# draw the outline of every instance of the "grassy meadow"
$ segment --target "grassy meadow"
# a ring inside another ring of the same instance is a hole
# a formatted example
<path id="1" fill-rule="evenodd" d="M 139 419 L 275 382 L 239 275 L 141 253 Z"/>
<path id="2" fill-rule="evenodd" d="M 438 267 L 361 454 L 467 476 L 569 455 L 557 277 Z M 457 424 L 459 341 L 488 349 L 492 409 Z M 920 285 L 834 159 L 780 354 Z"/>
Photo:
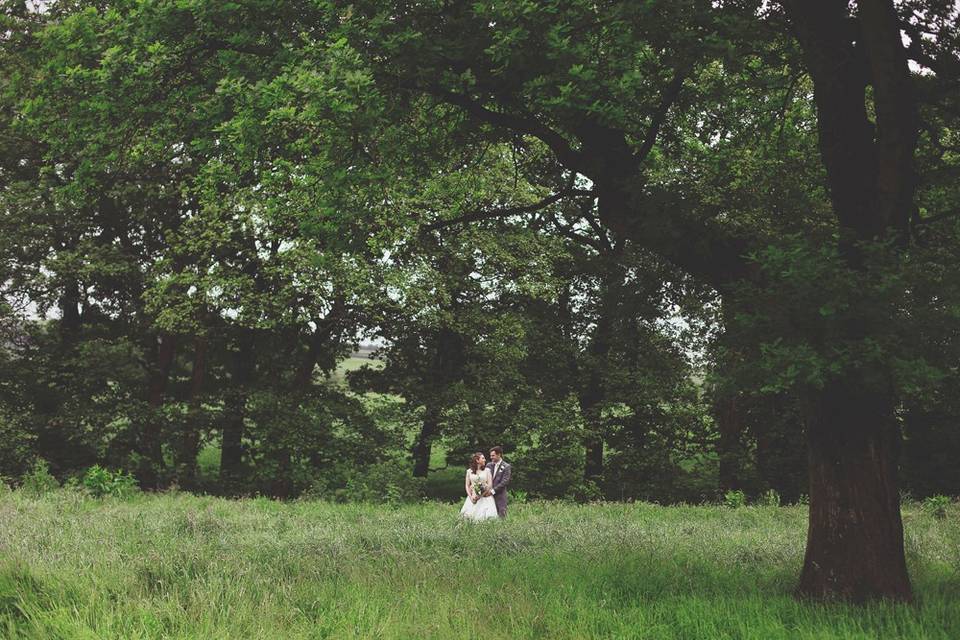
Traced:
<path id="1" fill-rule="evenodd" d="M 960 638 L 960 509 L 953 504 L 946 520 L 938 520 L 911 504 L 905 507 L 906 547 L 919 602 L 913 606 L 878 604 L 863 608 L 798 603 L 790 595 L 801 564 L 806 515 L 803 507 L 658 506 L 647 504 L 578 505 L 554 503 L 514 505 L 508 521 L 476 524 L 457 522 L 456 506 L 434 502 L 408 506 L 336 505 L 319 502 L 282 503 L 263 499 L 234 500 L 178 494 L 144 495 L 125 500 L 98 500 L 63 489 L 35 499 L 14 491 L 0 496 L 0 637 L 7 639 L 268 638 L 716 638 Z"/>

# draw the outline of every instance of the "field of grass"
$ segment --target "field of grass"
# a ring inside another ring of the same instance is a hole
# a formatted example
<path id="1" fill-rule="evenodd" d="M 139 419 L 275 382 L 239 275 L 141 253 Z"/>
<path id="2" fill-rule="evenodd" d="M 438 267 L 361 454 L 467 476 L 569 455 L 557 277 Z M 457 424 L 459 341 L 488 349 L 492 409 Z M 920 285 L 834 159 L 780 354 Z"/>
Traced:
<path id="1" fill-rule="evenodd" d="M 797 603 L 790 594 L 802 560 L 805 514 L 803 507 L 662 507 L 645 504 L 576 505 L 540 503 L 513 506 L 508 521 L 473 525 L 456 521 L 456 507 L 435 503 L 393 507 L 306 502 L 282 503 L 261 499 L 235 501 L 179 494 L 137 496 L 127 500 L 97 500 L 63 489 L 38 499 L 11 492 L 0 497 L 0 637 L 8 639 L 267 638 L 684 638 L 960 638 L 960 510 L 954 505 L 946 520 L 938 520 L 909 505 L 905 511 L 908 558 L 918 597 L 916 606 L 878 604 L 862 609 Z"/>
<path id="2" fill-rule="evenodd" d="M 347 386 L 346 377 L 347 372 L 356 370 L 365 366 L 369 366 L 375 369 L 381 369 L 384 365 L 383 361 L 369 358 L 368 354 L 355 354 L 339 362 L 335 370 L 331 373 L 330 382 L 345 387 Z"/>

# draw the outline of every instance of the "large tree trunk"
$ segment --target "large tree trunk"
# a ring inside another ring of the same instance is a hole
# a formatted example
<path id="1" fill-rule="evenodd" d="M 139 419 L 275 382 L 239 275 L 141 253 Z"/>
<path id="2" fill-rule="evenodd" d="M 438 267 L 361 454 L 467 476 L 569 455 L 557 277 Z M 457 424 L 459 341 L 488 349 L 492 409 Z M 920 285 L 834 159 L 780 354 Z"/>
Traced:
<path id="1" fill-rule="evenodd" d="M 893 0 L 858 0 L 856 21 L 850 19 L 847 0 L 785 0 L 785 5 L 813 82 L 817 108 L 820 152 L 826 168 L 832 203 L 840 228 L 840 253 L 852 269 L 866 269 L 859 242 L 875 240 L 894 230 L 904 242 L 915 189 L 913 158 L 917 136 L 915 99 Z M 912 592 L 906 570 L 896 477 L 896 455 L 899 436 L 893 418 L 893 392 L 863 372 L 848 371 L 815 394 L 807 409 L 811 502 L 806 558 L 798 594 L 818 598 L 841 598 L 859 601 L 874 598 L 909 600 Z M 867 115 L 865 85 L 872 84 L 876 127 Z M 842 330 L 848 337 L 862 338 L 862 323 L 853 322 Z"/>
<path id="2" fill-rule="evenodd" d="M 901 436 L 887 394 L 867 392 L 864 386 L 843 384 L 814 393 L 807 407 L 807 430 L 809 446 L 810 502 L 807 547 L 798 595 L 819 599 L 841 599 L 858 603 L 881 597 L 909 601 L 912 596 L 905 560 L 896 467 Z"/>

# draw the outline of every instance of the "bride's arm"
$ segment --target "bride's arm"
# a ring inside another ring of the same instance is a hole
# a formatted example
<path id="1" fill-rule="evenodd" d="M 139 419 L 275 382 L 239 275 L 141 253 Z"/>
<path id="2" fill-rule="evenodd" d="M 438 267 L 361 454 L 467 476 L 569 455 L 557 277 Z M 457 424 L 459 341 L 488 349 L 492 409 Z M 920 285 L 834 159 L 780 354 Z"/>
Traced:
<path id="1" fill-rule="evenodd" d="M 470 499 L 474 499 L 474 494 L 472 484 L 470 481 L 470 472 L 468 469 L 465 473 L 465 488 L 467 495 Z"/>

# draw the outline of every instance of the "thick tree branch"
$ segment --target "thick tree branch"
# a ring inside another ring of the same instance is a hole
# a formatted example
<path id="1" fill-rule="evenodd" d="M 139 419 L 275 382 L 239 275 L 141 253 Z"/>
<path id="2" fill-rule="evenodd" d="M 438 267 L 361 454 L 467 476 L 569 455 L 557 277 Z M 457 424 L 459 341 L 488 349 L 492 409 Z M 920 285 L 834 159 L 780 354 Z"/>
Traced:
<path id="1" fill-rule="evenodd" d="M 421 227 L 425 232 L 455 225 L 491 219 L 537 212 L 567 197 L 574 196 L 592 195 L 593 192 L 571 188 L 562 190 L 531 204 L 497 209 L 477 210 L 449 220 L 441 220 Z"/>
<path id="2" fill-rule="evenodd" d="M 684 82 L 692 69 L 692 65 L 687 64 L 676 69 L 671 80 L 663 91 L 657 108 L 653 113 L 643 141 L 636 154 L 637 159 L 642 162 L 650 152 L 654 145 L 671 106 L 675 103 L 678 98 Z"/>
<path id="3" fill-rule="evenodd" d="M 556 131 L 534 118 L 496 111 L 485 106 L 475 99 L 465 95 L 433 87 L 418 88 L 461 108 L 470 114 L 487 123 L 535 136 L 546 144 L 553 152 L 560 163 L 573 171 L 586 173 L 584 155 L 572 146 L 569 141 Z"/>
<path id="4" fill-rule="evenodd" d="M 960 80 L 960 61 L 955 58 L 948 58 L 944 60 L 936 58 L 925 51 L 922 46 L 923 38 L 920 29 L 915 25 L 903 19 L 899 19 L 899 26 L 907 35 L 910 39 L 910 44 L 906 48 L 907 57 L 914 62 L 933 71 L 940 78 L 946 80 Z"/>
<path id="5" fill-rule="evenodd" d="M 956 210 L 948 211 L 924 218 L 919 218 L 912 224 L 917 225 L 927 225 L 947 219 L 960 216 L 960 209 Z"/>

